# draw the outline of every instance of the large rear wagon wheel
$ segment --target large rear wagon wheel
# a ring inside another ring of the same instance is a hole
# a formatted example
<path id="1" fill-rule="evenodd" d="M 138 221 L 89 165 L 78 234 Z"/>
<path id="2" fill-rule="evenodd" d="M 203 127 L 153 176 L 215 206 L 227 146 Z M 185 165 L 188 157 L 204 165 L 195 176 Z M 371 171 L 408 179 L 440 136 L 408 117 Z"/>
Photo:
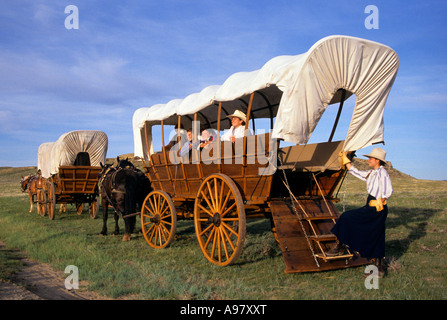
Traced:
<path id="1" fill-rule="evenodd" d="M 200 187 L 196 197 L 194 211 L 194 220 L 196 233 L 201 250 L 207 259 L 214 264 L 221 266 L 226 266 L 234 263 L 239 256 L 241 252 L 245 238 L 246 230 L 246 220 L 244 204 L 240 192 L 232 179 L 223 174 L 212 174 L 205 179 Z"/>
<path id="2" fill-rule="evenodd" d="M 170 196 L 164 191 L 157 190 L 148 194 L 143 204 L 140 216 L 141 220 L 141 226 L 144 237 L 147 243 L 152 247 L 157 249 L 161 249 L 166 247 L 173 241 L 177 224 L 177 217 L 174 204 Z"/>

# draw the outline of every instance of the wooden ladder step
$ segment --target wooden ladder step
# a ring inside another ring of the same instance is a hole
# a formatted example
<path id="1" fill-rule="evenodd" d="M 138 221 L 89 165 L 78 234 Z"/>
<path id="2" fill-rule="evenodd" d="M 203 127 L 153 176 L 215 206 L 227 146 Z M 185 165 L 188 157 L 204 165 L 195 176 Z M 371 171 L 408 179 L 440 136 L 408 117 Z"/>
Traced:
<path id="1" fill-rule="evenodd" d="M 337 217 L 330 215 L 319 215 L 317 216 L 303 216 L 303 219 L 308 221 L 319 220 L 328 220 L 337 219 Z"/>
<path id="2" fill-rule="evenodd" d="M 316 241 L 335 241 L 337 239 L 335 235 L 331 234 L 324 234 L 322 235 L 314 235 L 307 237 L 311 240 Z"/>
<path id="3" fill-rule="evenodd" d="M 349 254 L 334 256 L 329 257 L 324 254 L 316 254 L 315 256 L 320 259 L 325 260 L 323 261 L 336 260 L 351 259 L 353 256 L 353 254 Z"/>

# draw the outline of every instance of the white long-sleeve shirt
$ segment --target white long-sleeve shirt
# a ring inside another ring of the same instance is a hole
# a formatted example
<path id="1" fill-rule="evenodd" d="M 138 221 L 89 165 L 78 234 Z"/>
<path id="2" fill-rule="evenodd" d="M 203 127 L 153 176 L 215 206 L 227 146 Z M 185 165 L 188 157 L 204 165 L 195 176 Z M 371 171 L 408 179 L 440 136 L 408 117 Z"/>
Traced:
<path id="1" fill-rule="evenodd" d="M 367 192 L 371 195 L 378 199 L 388 199 L 393 192 L 392 184 L 388 173 L 385 168 L 381 166 L 377 169 L 370 170 L 364 171 L 359 170 L 353 166 L 348 171 L 354 176 L 364 181 L 366 181 L 367 185 Z"/>
<path id="2" fill-rule="evenodd" d="M 245 130 L 245 126 L 242 126 L 242 125 L 237 128 L 234 128 L 233 126 L 228 130 L 221 136 L 221 141 L 231 141 L 231 137 L 234 136 L 236 137 L 234 138 L 239 138 L 244 137 L 244 135 L 248 136 L 252 135 L 251 131 L 249 128 L 246 133 Z"/>

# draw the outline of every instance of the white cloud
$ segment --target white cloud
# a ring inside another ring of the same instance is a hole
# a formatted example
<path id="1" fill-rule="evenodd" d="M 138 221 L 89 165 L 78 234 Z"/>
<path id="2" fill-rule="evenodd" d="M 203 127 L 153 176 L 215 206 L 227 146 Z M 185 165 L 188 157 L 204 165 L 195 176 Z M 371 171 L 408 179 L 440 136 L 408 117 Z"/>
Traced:
<path id="1" fill-rule="evenodd" d="M 52 6 L 41 3 L 40 3 L 36 5 L 36 6 L 33 17 L 36 22 L 42 25 L 48 26 L 55 16 L 57 14 L 55 6 Z"/>

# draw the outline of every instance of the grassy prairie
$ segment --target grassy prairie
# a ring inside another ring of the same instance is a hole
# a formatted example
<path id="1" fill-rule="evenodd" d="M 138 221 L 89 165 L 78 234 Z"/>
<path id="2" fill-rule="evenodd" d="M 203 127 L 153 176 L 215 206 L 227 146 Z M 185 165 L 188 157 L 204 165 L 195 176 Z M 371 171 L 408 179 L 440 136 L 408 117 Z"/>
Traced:
<path id="1" fill-rule="evenodd" d="M 447 182 L 418 180 L 411 178 L 393 178 L 394 194 L 389 201 L 389 214 L 387 222 L 386 246 L 388 267 L 388 275 L 380 280 L 378 289 L 366 290 L 362 267 L 318 273 L 285 274 L 282 256 L 271 232 L 268 220 L 249 220 L 244 249 L 236 264 L 225 268 L 214 266 L 203 257 L 196 240 L 192 221 L 180 221 L 175 240 L 169 248 L 155 251 L 146 244 L 141 234 L 135 234 L 130 242 L 121 242 L 122 236 L 99 236 L 103 219 L 91 220 L 86 212 L 78 216 L 70 205 L 68 213 L 57 213 L 54 221 L 30 212 L 28 198 L 20 192 L 19 185 L 20 176 L 33 172 L 30 168 L 0 168 L 0 239 L 9 251 L 0 252 L 0 278 L 7 278 L 20 264 L 15 262 L 18 250 L 35 260 L 52 264 L 57 269 L 64 270 L 67 265 L 76 265 L 79 269 L 79 276 L 82 283 L 88 283 L 88 288 L 108 297 L 130 299 L 234 299 L 238 300 L 277 299 L 391 299 L 395 300 L 414 299 L 447 299 Z M 340 211 L 364 205 L 365 197 L 365 184 L 349 175 L 338 195 L 342 201 L 336 205 Z M 108 228 L 113 231 L 113 219 L 109 217 Z M 122 231 L 125 225 L 120 220 Z"/>

